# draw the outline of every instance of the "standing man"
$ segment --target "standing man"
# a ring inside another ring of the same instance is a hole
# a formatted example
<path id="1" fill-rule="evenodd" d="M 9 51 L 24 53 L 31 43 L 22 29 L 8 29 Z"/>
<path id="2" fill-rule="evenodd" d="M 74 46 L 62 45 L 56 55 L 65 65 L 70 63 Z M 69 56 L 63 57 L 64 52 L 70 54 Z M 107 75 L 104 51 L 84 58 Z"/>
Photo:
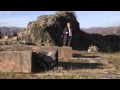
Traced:
<path id="1" fill-rule="evenodd" d="M 68 26 L 64 28 L 63 35 L 64 35 L 63 40 L 63 46 L 65 46 L 68 40 L 68 46 L 70 46 L 72 39 L 72 33 L 73 29 L 71 27 L 70 23 L 68 21 L 67 25 Z"/>

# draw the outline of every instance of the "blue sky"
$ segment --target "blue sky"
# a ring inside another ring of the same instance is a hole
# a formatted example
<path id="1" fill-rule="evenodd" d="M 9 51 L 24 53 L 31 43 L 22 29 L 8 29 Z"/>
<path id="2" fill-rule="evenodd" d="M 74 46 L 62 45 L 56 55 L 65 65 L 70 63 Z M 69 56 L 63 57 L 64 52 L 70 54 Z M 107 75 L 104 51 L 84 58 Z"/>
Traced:
<path id="1" fill-rule="evenodd" d="M 77 19 L 80 24 L 81 28 L 99 27 L 109 27 L 120 26 L 120 11 L 75 11 L 76 13 Z M 32 21 L 37 19 L 38 16 L 43 15 L 53 14 L 56 12 L 54 11 L 0 11 L 0 26 L 8 26 L 23 27 L 27 27 L 28 22 Z"/>

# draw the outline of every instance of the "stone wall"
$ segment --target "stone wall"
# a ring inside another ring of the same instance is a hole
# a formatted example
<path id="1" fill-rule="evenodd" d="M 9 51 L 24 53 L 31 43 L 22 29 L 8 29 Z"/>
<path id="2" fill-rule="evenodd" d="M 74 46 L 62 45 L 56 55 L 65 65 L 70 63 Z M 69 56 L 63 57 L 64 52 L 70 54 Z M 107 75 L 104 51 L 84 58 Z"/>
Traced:
<path id="1" fill-rule="evenodd" d="M 38 71 L 36 70 L 40 70 L 44 67 L 46 69 L 50 69 L 57 65 L 58 65 L 58 51 L 56 50 L 50 50 L 50 51 L 48 50 L 44 51 L 46 50 L 42 51 L 42 50 L 40 51 L 0 51 L 0 72 L 17 72 L 30 73 Z"/>
<path id="2" fill-rule="evenodd" d="M 29 46 L 33 48 L 32 49 L 36 51 L 45 50 L 58 50 L 58 57 L 67 58 L 72 58 L 72 47 L 65 46 L 61 47 L 55 46 Z"/>
<path id="3" fill-rule="evenodd" d="M 46 46 L 32 45 L 1 45 L 0 48 L 0 50 L 9 51 L 7 50 L 11 51 L 9 50 L 14 51 L 21 51 L 25 50 L 38 51 L 42 51 L 40 50 L 45 51 L 48 50 L 46 51 L 53 50 L 58 50 L 58 57 L 67 58 L 71 58 L 72 56 L 72 47 L 64 46 L 65 47 L 51 46 Z"/>
<path id="4" fill-rule="evenodd" d="M 19 51 L 32 50 L 32 47 L 30 47 L 26 45 L 0 45 L 0 51 Z"/>

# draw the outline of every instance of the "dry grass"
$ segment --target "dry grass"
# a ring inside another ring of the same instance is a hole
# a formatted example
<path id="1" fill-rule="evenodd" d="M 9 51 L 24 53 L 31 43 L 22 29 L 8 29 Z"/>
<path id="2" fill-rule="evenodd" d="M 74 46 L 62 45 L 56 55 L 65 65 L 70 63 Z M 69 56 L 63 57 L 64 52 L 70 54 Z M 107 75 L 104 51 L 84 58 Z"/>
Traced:
<path id="1" fill-rule="evenodd" d="M 19 73 L 6 73 L 0 72 L 0 79 L 35 79 L 35 76 L 33 74 L 29 74 Z"/>

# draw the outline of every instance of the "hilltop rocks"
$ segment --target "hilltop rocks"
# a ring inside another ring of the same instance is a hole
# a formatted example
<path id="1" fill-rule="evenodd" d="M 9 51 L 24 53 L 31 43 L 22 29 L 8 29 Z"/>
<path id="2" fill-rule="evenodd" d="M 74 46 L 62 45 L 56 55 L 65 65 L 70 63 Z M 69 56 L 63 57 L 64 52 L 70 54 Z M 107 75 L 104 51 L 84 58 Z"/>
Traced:
<path id="1" fill-rule="evenodd" d="M 75 13 L 76 12 L 70 11 L 59 11 L 52 15 L 46 15 L 38 16 L 37 20 L 35 21 L 29 22 L 27 28 L 25 28 L 19 33 L 18 38 L 18 39 L 20 43 L 31 44 L 35 44 L 43 46 L 53 46 L 57 45 L 58 46 L 62 46 L 62 40 L 63 30 L 66 26 L 66 23 L 69 22 L 70 22 L 74 30 L 74 35 L 73 40 L 71 46 L 74 47 L 79 47 L 79 30 L 80 32 L 79 24 L 76 18 Z"/>

